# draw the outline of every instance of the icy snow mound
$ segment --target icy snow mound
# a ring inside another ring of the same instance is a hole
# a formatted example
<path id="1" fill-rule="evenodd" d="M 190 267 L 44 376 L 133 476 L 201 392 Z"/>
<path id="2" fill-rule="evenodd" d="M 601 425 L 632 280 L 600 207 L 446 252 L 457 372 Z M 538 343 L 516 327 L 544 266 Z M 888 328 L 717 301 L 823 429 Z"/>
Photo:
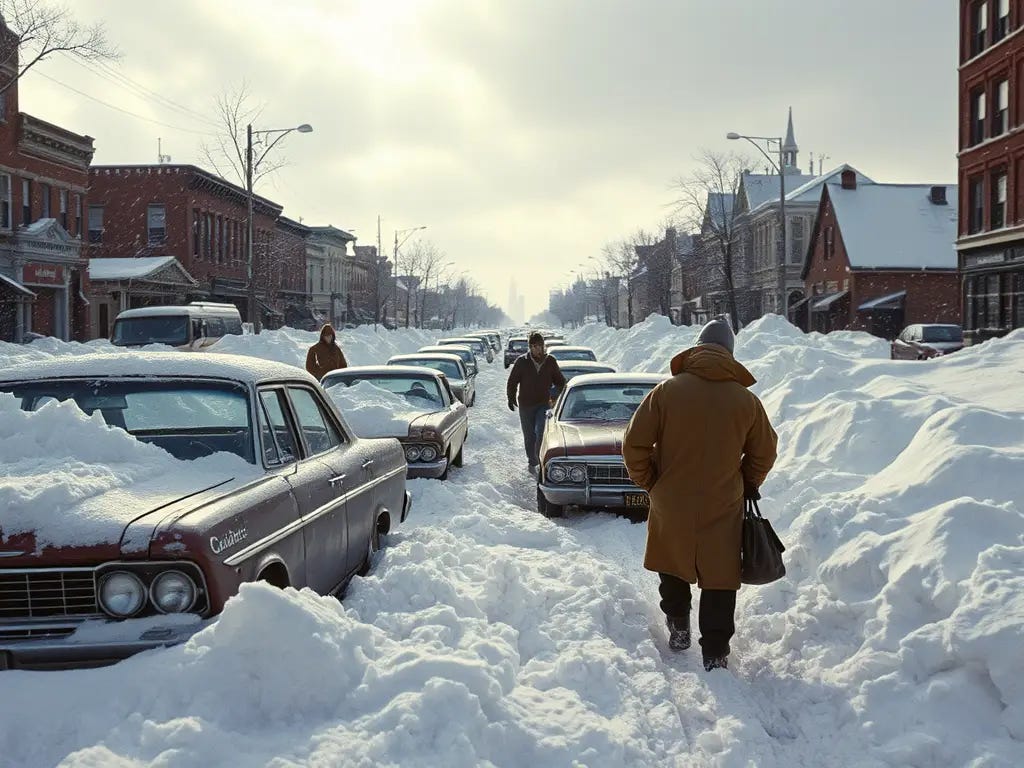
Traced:
<path id="1" fill-rule="evenodd" d="M 49 403 L 34 412 L 21 411 L 19 399 L 4 393 L 0 396 L 0 533 L 6 538 L 34 529 L 37 549 L 56 541 L 71 541 L 84 545 L 108 541 L 102 535 L 110 529 L 111 506 L 133 517 L 145 510 L 140 505 L 156 506 L 159 498 L 178 498 L 190 489 L 205 487 L 234 477 L 254 475 L 256 468 L 233 454 L 218 454 L 189 462 L 179 461 L 158 447 L 138 441 L 123 430 L 106 425 L 99 413 L 87 417 L 73 402 Z"/>
<path id="2" fill-rule="evenodd" d="M 346 421 L 359 437 L 374 438 L 406 436 L 411 422 L 419 416 L 439 410 L 439 406 L 417 398 L 406 398 L 363 381 L 348 387 L 337 385 L 329 388 L 327 392 L 344 416 Z"/>

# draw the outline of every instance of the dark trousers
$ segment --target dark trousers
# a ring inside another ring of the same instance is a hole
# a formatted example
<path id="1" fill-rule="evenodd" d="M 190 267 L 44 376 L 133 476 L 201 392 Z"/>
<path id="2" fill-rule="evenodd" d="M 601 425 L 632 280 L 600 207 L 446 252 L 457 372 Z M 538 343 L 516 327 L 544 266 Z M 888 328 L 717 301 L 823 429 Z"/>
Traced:
<path id="1" fill-rule="evenodd" d="M 704 657 L 716 657 L 727 656 L 730 651 L 729 642 L 735 632 L 735 609 L 737 592 L 733 590 L 723 590 L 701 589 L 699 615 L 700 643 Z M 690 613 L 692 602 L 691 584 L 673 575 L 660 573 L 660 608 L 668 617 L 687 617 Z"/>
<path id="2" fill-rule="evenodd" d="M 519 413 L 524 442 L 524 447 L 528 458 L 528 462 L 532 467 L 539 464 L 538 452 L 542 438 L 546 420 L 547 404 L 541 404 L 534 406 L 519 407 Z"/>

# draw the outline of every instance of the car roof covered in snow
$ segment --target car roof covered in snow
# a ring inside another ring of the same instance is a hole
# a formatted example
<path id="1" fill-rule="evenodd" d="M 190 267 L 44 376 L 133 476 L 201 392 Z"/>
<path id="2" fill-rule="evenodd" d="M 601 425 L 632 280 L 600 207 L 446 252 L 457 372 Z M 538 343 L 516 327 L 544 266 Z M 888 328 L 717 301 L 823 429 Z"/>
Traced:
<path id="1" fill-rule="evenodd" d="M 567 384 L 567 388 L 576 388 L 591 385 L 655 385 L 669 378 L 669 374 L 643 373 L 621 372 L 617 373 L 598 373 L 582 375 L 574 378 Z"/>
<path id="2" fill-rule="evenodd" d="M 577 351 L 594 352 L 593 348 L 585 346 L 569 345 L 561 344 L 556 347 L 560 352 L 573 351 Z"/>
<path id="3" fill-rule="evenodd" d="M 321 381 L 326 384 L 331 379 L 365 376 L 400 375 L 419 375 L 425 377 L 440 378 L 445 375 L 436 369 L 420 366 L 388 365 L 375 365 L 373 366 L 355 366 L 329 372 Z"/>
<path id="4" fill-rule="evenodd" d="M 11 366 L 0 373 L 0 382 L 57 378 L 110 377 L 181 378 L 218 378 L 254 384 L 267 380 L 298 379 L 312 383 L 317 381 L 304 370 L 288 364 L 247 356 L 212 353 L 163 352 L 121 352 L 63 356 Z"/>
<path id="5" fill-rule="evenodd" d="M 591 371 L 595 373 L 611 372 L 615 372 L 615 366 L 604 362 L 585 360 L 567 360 L 560 362 L 559 367 L 563 372 L 568 370 Z"/>
<path id="6" fill-rule="evenodd" d="M 389 367 L 395 367 L 390 365 L 391 361 L 400 362 L 411 360 L 427 359 L 428 360 L 438 360 L 463 363 L 462 358 L 457 355 L 437 352 L 423 352 L 421 353 L 414 353 L 395 355 L 389 358 Z M 411 368 L 416 366 L 407 366 Z"/>
<path id="7" fill-rule="evenodd" d="M 474 352 L 472 348 L 463 344 L 446 344 L 444 345 L 430 345 L 422 347 L 417 351 L 421 353 L 450 354 L 456 354 L 453 352 L 447 350 L 456 350 L 473 354 Z"/>

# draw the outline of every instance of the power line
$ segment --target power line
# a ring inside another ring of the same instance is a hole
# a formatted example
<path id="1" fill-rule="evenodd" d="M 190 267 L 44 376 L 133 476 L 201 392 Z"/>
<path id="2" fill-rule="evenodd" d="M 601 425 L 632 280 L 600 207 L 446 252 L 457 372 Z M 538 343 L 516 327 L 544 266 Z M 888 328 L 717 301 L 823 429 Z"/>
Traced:
<path id="1" fill-rule="evenodd" d="M 170 124 L 151 118 L 143 116 L 129 110 L 116 106 L 75 88 L 39 71 L 34 71 L 35 75 L 44 78 L 73 92 L 109 108 L 142 120 L 175 130 L 201 135 L 208 136 L 217 135 L 211 131 L 200 131 Z"/>

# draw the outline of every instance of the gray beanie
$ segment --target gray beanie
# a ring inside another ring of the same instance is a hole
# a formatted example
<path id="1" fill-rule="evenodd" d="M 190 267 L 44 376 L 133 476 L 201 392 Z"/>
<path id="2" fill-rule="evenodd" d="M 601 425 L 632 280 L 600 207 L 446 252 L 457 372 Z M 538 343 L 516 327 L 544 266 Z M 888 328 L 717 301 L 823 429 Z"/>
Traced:
<path id="1" fill-rule="evenodd" d="M 706 344 L 715 344 L 725 348 L 731 353 L 733 353 L 735 336 L 729 324 L 720 319 L 709 321 L 702 329 L 697 340 L 697 345 Z"/>

